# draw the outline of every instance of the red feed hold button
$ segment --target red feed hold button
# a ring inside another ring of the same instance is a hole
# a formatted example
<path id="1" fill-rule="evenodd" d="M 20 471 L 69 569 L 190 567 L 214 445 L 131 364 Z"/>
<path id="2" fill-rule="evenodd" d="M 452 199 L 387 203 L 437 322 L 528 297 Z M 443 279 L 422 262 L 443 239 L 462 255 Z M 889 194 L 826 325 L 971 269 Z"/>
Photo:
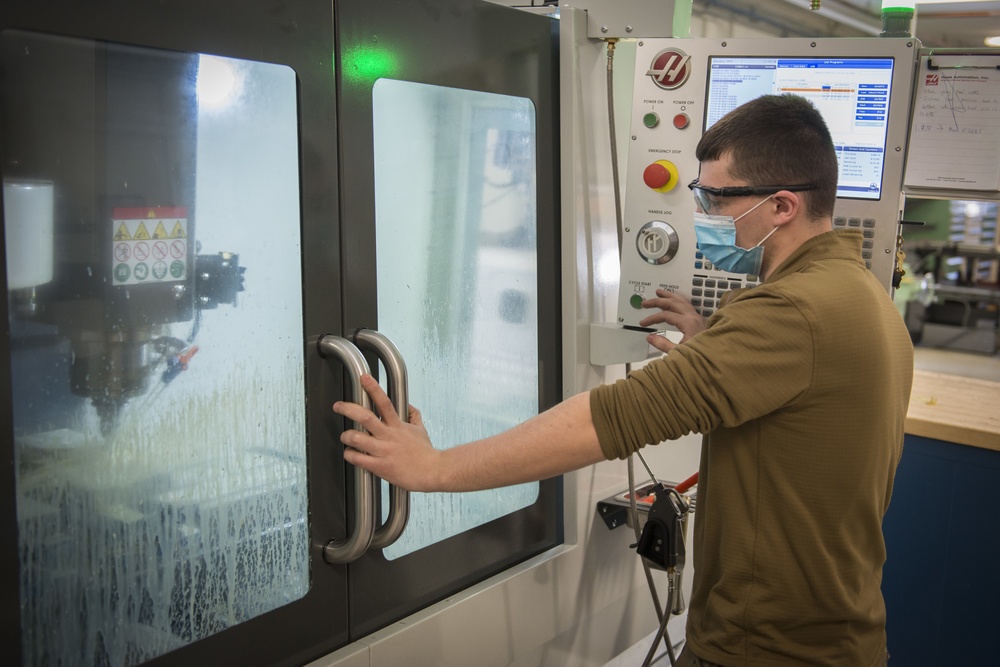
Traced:
<path id="1" fill-rule="evenodd" d="M 682 129 L 686 128 L 689 124 L 690 120 L 687 114 L 683 113 L 679 113 L 673 117 L 673 123 L 674 127 L 678 129 Z"/>
<path id="2" fill-rule="evenodd" d="M 646 185 L 653 189 L 658 189 L 664 187 L 670 181 L 671 175 L 669 171 L 663 164 L 656 162 L 646 167 L 643 173 L 643 180 Z"/>

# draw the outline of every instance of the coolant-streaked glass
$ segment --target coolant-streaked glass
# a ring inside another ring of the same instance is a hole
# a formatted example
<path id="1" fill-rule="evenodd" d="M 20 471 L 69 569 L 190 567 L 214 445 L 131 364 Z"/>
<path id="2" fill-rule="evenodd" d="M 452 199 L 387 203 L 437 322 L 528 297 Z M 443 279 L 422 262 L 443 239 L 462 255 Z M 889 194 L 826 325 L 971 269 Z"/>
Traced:
<path id="1" fill-rule="evenodd" d="M 534 107 L 529 99 L 380 78 L 373 89 L 375 156 L 378 329 L 393 340 L 406 360 L 410 382 L 410 402 L 420 408 L 433 442 L 439 447 L 449 447 L 497 433 L 537 414 L 539 380 L 537 298 L 535 124 Z M 383 551 L 388 559 L 396 558 L 535 503 L 539 486 L 534 483 L 472 494 L 413 494 L 410 523 L 398 542 Z"/>
<path id="2" fill-rule="evenodd" d="M 57 157 L 66 144 L 43 139 L 37 153 L 20 156 L 55 192 L 54 232 L 57 251 L 53 279 L 30 294 L 11 294 L 10 314 L 23 651 L 25 665 L 132 665 L 150 659 L 296 600 L 309 591 L 301 260 L 295 72 L 281 66 L 218 58 L 199 63 L 199 57 L 38 35 L 4 33 L 5 109 L 19 110 L 4 131 L 51 138 L 77 131 L 80 145 L 94 145 L 93 191 L 65 177 Z M 218 303 L 190 273 L 200 267 L 192 253 L 245 266 L 244 287 L 232 302 Z M 129 307 L 147 305 L 152 291 L 172 290 L 177 302 L 193 299 L 187 319 L 129 320 Z M 156 181 L 139 165 L 130 179 L 101 181 L 121 161 L 165 165 L 164 178 L 185 179 L 183 201 L 163 201 Z M 124 102 L 155 110 L 158 98 L 178 102 L 184 117 L 166 113 L 125 129 L 114 115 Z M 129 343 L 132 357 L 101 356 L 89 369 L 101 376 L 69 379 L 82 351 L 115 349 Z M 132 392 L 118 395 L 112 410 L 96 389 L 103 380 L 108 395 L 128 362 Z M 115 223 L 111 205 L 149 211 L 147 225 Z M 195 169 L 170 162 L 168 145 L 182 135 Z M 64 71 L 82 71 L 69 86 L 55 85 Z M 180 72 L 166 81 L 145 72 Z M 20 145 L 12 135 L 2 137 L 5 148 Z M 230 78 L 204 78 L 221 67 Z M 161 59 L 177 60 L 179 66 L 156 67 Z M 137 137 L 112 143 L 107 136 Z M 157 236 L 161 221 L 170 238 Z"/>

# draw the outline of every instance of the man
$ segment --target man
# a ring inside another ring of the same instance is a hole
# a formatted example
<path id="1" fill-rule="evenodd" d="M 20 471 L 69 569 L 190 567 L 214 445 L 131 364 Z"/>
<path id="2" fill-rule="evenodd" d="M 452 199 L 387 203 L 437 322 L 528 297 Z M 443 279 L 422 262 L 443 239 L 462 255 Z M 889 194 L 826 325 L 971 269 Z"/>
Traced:
<path id="1" fill-rule="evenodd" d="M 653 335 L 650 342 L 670 353 L 618 382 L 575 396 L 505 433 L 445 451 L 433 450 L 416 409 L 406 424 L 394 416 L 389 401 L 370 377 L 363 381 L 384 421 L 354 404 L 337 403 L 333 410 L 361 423 L 370 433 L 344 432 L 345 459 L 409 490 L 466 491 L 547 478 L 692 432 L 705 433 L 700 469 L 697 519 L 694 526 L 694 576 L 683 664 L 733 667 L 755 665 L 882 665 L 886 663 L 885 610 L 879 587 L 885 554 L 881 526 L 901 448 L 912 373 L 912 347 L 905 327 L 885 290 L 861 261 L 862 234 L 857 230 L 831 231 L 838 165 L 830 135 L 819 113 L 802 97 L 765 95 L 734 110 L 706 132 L 698 146 L 699 178 L 690 185 L 699 209 L 694 218 L 700 249 L 715 264 L 761 276 L 760 286 L 731 292 L 706 323 L 681 296 L 661 292 L 643 305 L 661 309 L 642 323 L 671 322 L 686 334 L 680 346 Z"/>

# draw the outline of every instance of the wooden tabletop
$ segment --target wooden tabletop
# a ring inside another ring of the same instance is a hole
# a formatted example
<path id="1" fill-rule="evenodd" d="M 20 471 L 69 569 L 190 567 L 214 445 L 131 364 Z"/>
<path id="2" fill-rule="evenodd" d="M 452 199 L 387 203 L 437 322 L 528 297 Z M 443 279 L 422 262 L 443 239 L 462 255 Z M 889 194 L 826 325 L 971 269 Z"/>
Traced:
<path id="1" fill-rule="evenodd" d="M 915 369 L 905 431 L 909 434 L 1000 451 L 1000 383 L 923 370 Z"/>

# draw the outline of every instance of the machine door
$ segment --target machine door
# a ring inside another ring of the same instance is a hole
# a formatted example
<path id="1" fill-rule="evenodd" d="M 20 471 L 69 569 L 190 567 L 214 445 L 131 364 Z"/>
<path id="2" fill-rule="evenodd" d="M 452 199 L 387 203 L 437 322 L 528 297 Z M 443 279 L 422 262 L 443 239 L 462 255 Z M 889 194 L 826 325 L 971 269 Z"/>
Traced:
<path id="1" fill-rule="evenodd" d="M 391 520 L 376 509 L 377 485 L 344 466 L 338 437 L 345 424 L 329 410 L 334 400 L 359 400 L 350 380 L 366 363 L 379 373 L 378 357 L 329 351 L 363 349 L 383 323 L 409 365 L 411 401 L 425 409 L 432 423 L 470 419 L 467 405 L 483 413 L 483 400 L 468 392 L 455 413 L 437 409 L 426 397 L 458 382 L 442 376 L 425 389 L 420 356 L 455 342 L 454 326 L 443 320 L 426 326 L 441 341 L 416 344 L 382 310 L 408 287 L 380 273 L 393 263 L 376 246 L 376 193 L 373 101 L 358 102 L 345 69 L 371 65 L 348 58 L 351 31 L 337 28 L 365 13 L 401 13 L 407 3 L 235 0 L 136 3 L 49 0 L 0 6 L 0 133 L 7 327 L 0 359 L 2 451 L 0 618 L 8 629 L 0 646 L 11 665 L 303 664 L 559 541 L 554 483 L 485 498 L 485 510 L 453 498 L 411 498 L 410 525 L 391 546 L 365 536 L 358 526 L 370 510 L 377 524 Z M 451 250 L 487 256 L 454 280 L 509 285 L 494 272 L 513 263 L 523 284 L 499 295 L 475 293 L 475 300 L 502 299 L 509 334 L 483 359 L 475 344 L 449 373 L 492 376 L 495 414 L 477 417 L 493 429 L 529 411 L 506 387 L 534 381 L 533 410 L 557 399 L 556 328 L 542 312 L 557 312 L 555 270 L 534 267 L 555 264 L 552 198 L 539 186 L 533 201 L 533 243 L 518 241 L 504 257 L 469 247 L 473 237 L 506 236 L 488 224 L 455 233 Z M 470 86 L 468 91 L 502 97 L 497 108 L 444 101 L 450 112 L 489 116 L 463 141 L 443 144 L 470 161 L 460 204 L 470 211 L 469 197 L 503 195 L 504 179 L 553 187 L 551 96 Z M 439 2 L 448 31 L 471 43 L 501 28 L 496 8 L 448 11 Z M 521 59 L 525 79 L 552 72 L 545 20 L 525 15 L 545 32 Z M 472 51 L 447 63 L 486 79 L 503 67 Z M 451 274 L 434 262 L 417 303 L 442 308 L 439 283 Z M 445 38 L 416 30 L 406 49 L 430 51 Z M 532 179 L 513 171 L 529 168 L 517 138 L 533 127 Z M 452 287 L 440 318 L 478 318 L 455 301 Z M 447 536 L 416 531 L 422 523 L 449 523 Z M 536 318 L 534 344 L 511 340 Z M 407 81 L 403 83 L 463 88 L 447 80 Z M 451 347 L 428 365 L 447 368 Z M 365 40 L 379 42 L 369 17 Z M 534 127 L 516 118 L 532 109 Z M 458 331 L 475 338 L 477 322 Z M 497 367 L 516 348 L 516 361 Z M 355 500 L 371 495 L 368 510 Z"/>
<path id="2" fill-rule="evenodd" d="M 295 664 L 347 642 L 346 570 L 325 565 L 317 545 L 344 534 L 346 510 L 335 428 L 319 409 L 340 392 L 341 382 L 307 343 L 319 333 L 340 330 L 336 116 L 333 16 L 329 2 L 78 2 L 49 0 L 35 3 L 4 3 L 0 11 L 0 169 L 2 173 L 7 323 L 2 363 L 3 493 L 3 653 L 10 665 L 225 664 Z"/>
<path id="3" fill-rule="evenodd" d="M 410 402 L 420 408 L 435 445 L 447 447 L 490 435 L 520 422 L 560 400 L 560 294 L 557 255 L 556 89 L 555 28 L 549 19 L 483 2 L 366 2 L 355 0 L 338 4 L 343 233 L 346 280 L 343 285 L 345 330 L 373 327 L 393 340 L 407 364 Z M 351 566 L 350 614 L 353 636 L 358 636 L 562 541 L 557 512 L 561 490 L 557 480 L 468 494 L 412 494 L 408 528 L 393 545 L 371 551 Z"/>

